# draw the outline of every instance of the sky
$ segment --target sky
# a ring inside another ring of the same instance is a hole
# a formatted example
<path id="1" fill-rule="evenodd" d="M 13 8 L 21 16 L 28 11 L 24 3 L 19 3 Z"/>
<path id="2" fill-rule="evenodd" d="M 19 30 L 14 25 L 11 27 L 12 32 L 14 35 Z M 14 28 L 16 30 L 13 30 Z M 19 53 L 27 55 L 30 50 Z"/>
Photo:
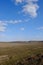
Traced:
<path id="1" fill-rule="evenodd" d="M 43 0 L 0 0 L 0 42 L 3 41 L 26 41 L 37 40 L 35 41 L 43 40 Z"/>

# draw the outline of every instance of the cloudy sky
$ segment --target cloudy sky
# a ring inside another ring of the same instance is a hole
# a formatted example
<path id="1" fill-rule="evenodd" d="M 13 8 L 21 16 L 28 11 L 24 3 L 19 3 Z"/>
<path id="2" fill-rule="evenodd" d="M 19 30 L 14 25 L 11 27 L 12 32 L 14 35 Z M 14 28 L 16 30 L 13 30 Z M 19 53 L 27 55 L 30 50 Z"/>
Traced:
<path id="1" fill-rule="evenodd" d="M 35 40 L 43 40 L 43 0 L 0 0 L 0 41 L 22 41 Z"/>

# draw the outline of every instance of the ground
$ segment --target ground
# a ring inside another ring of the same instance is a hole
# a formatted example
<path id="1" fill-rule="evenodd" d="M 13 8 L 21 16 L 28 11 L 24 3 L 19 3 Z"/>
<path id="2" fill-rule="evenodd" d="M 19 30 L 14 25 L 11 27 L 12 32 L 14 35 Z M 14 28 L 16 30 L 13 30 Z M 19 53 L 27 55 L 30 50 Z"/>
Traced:
<path id="1" fill-rule="evenodd" d="M 22 43 L 19 42 L 19 43 L 14 43 L 14 42 L 13 43 L 9 43 L 7 42 L 7 43 L 0 43 L 0 64 L 2 64 L 2 65 L 7 65 L 7 63 L 8 63 L 8 65 L 14 65 L 15 62 L 17 62 L 18 63 L 18 62 L 23 60 L 24 63 L 25 63 L 24 60 L 27 58 L 28 59 L 28 57 L 32 57 L 32 58 L 35 57 L 34 61 L 37 58 L 37 55 L 39 55 L 39 57 L 38 58 L 43 57 L 43 42 L 22 42 Z M 13 64 L 10 64 L 11 62 L 13 62 Z M 28 65 L 29 65 L 29 62 L 28 62 Z M 17 65 L 16 63 L 15 65 Z M 43 63 L 43 62 L 40 62 Z M 6 63 L 6 64 L 3 64 Z M 9 63 L 8 62 L 9 61 Z M 41 60 L 40 61 L 41 61 Z M 43 61 L 43 60 L 42 60 Z M 7 62 L 6 62 L 7 61 Z M 14 61 L 14 62 L 13 61 Z M 21 64 L 20 64 L 21 65 Z M 26 64 L 27 65 L 27 64 Z M 31 64 L 30 65 L 31 65 Z M 35 64 L 34 64 L 35 65 Z M 40 65 L 41 65 L 41 64 Z"/>

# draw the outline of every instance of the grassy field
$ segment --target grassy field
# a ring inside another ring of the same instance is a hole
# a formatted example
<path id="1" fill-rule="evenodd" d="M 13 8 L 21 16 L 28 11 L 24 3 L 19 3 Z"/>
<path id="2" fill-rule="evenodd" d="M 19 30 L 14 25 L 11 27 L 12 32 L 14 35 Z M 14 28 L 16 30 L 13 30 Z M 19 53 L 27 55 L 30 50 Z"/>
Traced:
<path id="1" fill-rule="evenodd" d="M 0 65 L 32 65 L 32 64 L 29 63 L 29 61 L 28 62 L 26 61 L 24 62 L 24 61 L 27 58 L 28 59 L 28 57 L 35 57 L 35 59 L 32 60 L 31 62 L 36 63 L 36 64 L 33 64 L 33 65 L 38 65 L 35 61 L 33 62 L 33 60 L 36 60 L 38 58 L 39 59 L 40 57 L 42 57 L 41 59 L 43 58 L 43 42 L 26 42 L 26 43 L 0 43 Z M 39 65 L 43 65 L 43 60 L 42 60 L 41 64 L 39 64 Z M 17 64 L 19 62 L 19 64 Z M 22 64 L 21 62 L 23 62 Z M 38 55 L 38 57 L 37 56 Z M 41 60 L 40 61 L 41 61 Z M 26 62 L 26 63 L 25 63 Z M 23 64 L 24 63 L 24 64 Z"/>

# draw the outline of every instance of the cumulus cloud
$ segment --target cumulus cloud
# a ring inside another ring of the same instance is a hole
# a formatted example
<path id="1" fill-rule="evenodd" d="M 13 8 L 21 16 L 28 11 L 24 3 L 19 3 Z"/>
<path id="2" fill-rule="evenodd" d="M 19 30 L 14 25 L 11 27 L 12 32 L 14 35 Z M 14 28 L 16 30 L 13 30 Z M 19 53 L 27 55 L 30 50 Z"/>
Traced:
<path id="1" fill-rule="evenodd" d="M 4 21 L 0 21 L 0 32 L 5 32 L 6 28 L 6 24 L 7 25 Z"/>
<path id="2" fill-rule="evenodd" d="M 36 17 L 37 16 L 37 12 L 38 8 L 39 8 L 37 4 L 28 4 L 24 6 L 23 7 L 23 12 L 30 15 L 32 17 Z"/>
<path id="3" fill-rule="evenodd" d="M 39 8 L 39 7 L 37 3 L 38 0 L 15 0 L 17 4 L 20 3 L 26 3 L 26 4 L 22 6 L 22 12 L 30 15 L 30 16 L 35 18 L 37 15 L 38 14 L 37 11 Z"/>

